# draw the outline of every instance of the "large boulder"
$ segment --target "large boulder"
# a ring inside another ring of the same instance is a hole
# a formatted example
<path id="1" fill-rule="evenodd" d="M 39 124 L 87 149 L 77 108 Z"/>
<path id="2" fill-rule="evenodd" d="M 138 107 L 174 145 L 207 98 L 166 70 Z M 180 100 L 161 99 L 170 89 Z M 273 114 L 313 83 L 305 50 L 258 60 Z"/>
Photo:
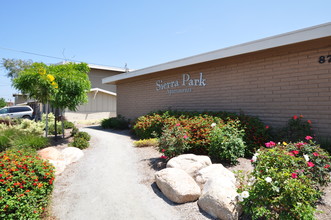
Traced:
<path id="1" fill-rule="evenodd" d="M 196 181 L 201 188 L 202 189 L 204 184 L 210 179 L 215 178 L 219 178 L 224 180 L 225 181 L 229 181 L 234 184 L 236 183 L 236 179 L 234 173 L 227 169 L 221 164 L 213 164 L 200 170 L 198 172 L 195 178 Z"/>
<path id="2" fill-rule="evenodd" d="M 180 169 L 172 168 L 167 168 L 162 170 L 155 173 L 155 180 L 157 185 L 163 194 L 170 200 L 176 203 L 183 203 L 195 201 L 199 198 L 201 192 L 200 188 L 191 176 L 184 171 Z"/>
<path id="3" fill-rule="evenodd" d="M 210 178 L 205 184 L 203 188 L 202 194 L 198 200 L 198 204 L 200 208 L 212 216 L 218 218 L 222 220 L 231 220 L 238 219 L 241 213 L 241 207 L 238 201 L 238 194 L 236 191 L 236 186 L 230 181 L 225 181 L 221 178 Z"/>
<path id="4" fill-rule="evenodd" d="M 65 161 L 57 160 L 58 161 L 54 160 L 49 160 L 49 161 L 55 168 L 55 175 L 59 175 L 60 174 L 65 170 L 66 166 L 66 165 Z"/>
<path id="5" fill-rule="evenodd" d="M 66 165 L 68 165 L 79 160 L 80 158 L 84 156 L 84 155 L 83 151 L 78 148 L 74 147 L 69 147 L 62 150 L 61 155 L 61 160 L 63 160 L 64 161 Z"/>
<path id="6" fill-rule="evenodd" d="M 204 156 L 191 154 L 184 154 L 173 158 L 169 160 L 167 164 L 167 168 L 176 168 L 184 170 L 187 173 L 192 177 L 195 178 L 199 170 L 212 164 L 211 160 L 208 156 Z"/>
<path id="7" fill-rule="evenodd" d="M 59 159 L 61 154 L 59 150 L 58 150 L 54 147 L 49 147 L 45 148 L 39 151 L 38 154 L 42 159 L 54 160 L 58 160 Z"/>

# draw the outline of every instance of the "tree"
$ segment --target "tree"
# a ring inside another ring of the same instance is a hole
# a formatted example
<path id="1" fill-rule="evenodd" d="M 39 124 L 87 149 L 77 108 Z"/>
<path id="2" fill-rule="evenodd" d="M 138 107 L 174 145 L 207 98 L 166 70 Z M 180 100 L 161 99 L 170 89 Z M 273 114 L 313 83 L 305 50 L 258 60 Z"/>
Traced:
<path id="1" fill-rule="evenodd" d="M 62 109 L 68 108 L 71 110 L 76 110 L 77 106 L 87 102 L 87 93 L 90 89 L 90 82 L 87 73 L 89 72 L 89 68 L 86 63 L 74 64 L 76 63 L 71 63 L 59 65 L 52 65 L 48 66 L 42 63 L 32 63 L 30 66 L 21 71 L 13 81 L 14 87 L 30 97 L 42 103 L 46 104 L 46 113 L 48 116 L 48 105 L 49 103 L 54 107 Z M 46 137 L 48 132 L 48 117 L 46 117 Z"/>
<path id="2" fill-rule="evenodd" d="M 87 74 L 90 70 L 86 63 L 74 64 L 76 63 L 67 63 L 60 65 L 51 65 L 49 68 L 56 78 L 59 87 L 58 91 L 50 102 L 52 106 L 61 110 L 61 115 L 64 109 L 68 108 L 69 110 L 76 111 L 78 106 L 83 104 L 88 101 L 87 92 L 91 90 L 91 85 Z M 56 111 L 55 120 L 55 134 L 57 138 L 57 125 L 58 111 Z M 63 118 L 61 116 L 62 125 L 62 132 L 64 136 Z"/>
<path id="3" fill-rule="evenodd" d="M 7 104 L 4 98 L 0 98 L 0 108 L 5 107 Z"/>
<path id="4" fill-rule="evenodd" d="M 2 64 L 8 72 L 6 76 L 12 79 L 16 78 L 21 71 L 31 66 L 32 65 L 32 61 L 30 60 L 10 59 L 8 59 L 2 58 Z"/>

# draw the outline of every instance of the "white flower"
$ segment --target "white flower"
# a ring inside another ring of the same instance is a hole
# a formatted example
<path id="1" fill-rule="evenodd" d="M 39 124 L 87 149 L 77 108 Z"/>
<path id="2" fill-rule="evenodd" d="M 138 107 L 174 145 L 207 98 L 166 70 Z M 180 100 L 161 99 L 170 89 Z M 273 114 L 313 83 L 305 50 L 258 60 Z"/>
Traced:
<path id="1" fill-rule="evenodd" d="M 240 195 L 238 195 L 238 200 L 241 202 L 245 201 L 244 200 L 242 196 Z"/>
<path id="2" fill-rule="evenodd" d="M 307 155 L 303 155 L 306 161 L 308 162 L 309 160 L 309 156 Z"/>
<path id="3" fill-rule="evenodd" d="M 272 183 L 272 178 L 268 177 L 265 178 L 266 182 L 270 183 L 271 181 Z"/>
<path id="4" fill-rule="evenodd" d="M 253 161 L 251 162 L 256 162 L 257 159 L 258 158 L 254 155 L 251 160 Z"/>
<path id="5" fill-rule="evenodd" d="M 259 154 L 260 153 L 255 153 L 254 156 L 258 156 Z"/>
<path id="6" fill-rule="evenodd" d="M 247 191 L 243 191 L 241 194 L 242 197 L 244 198 L 248 198 L 249 196 L 249 192 Z"/>
<path id="7" fill-rule="evenodd" d="M 216 123 L 212 123 L 211 126 L 211 127 L 215 127 L 216 125 Z"/>

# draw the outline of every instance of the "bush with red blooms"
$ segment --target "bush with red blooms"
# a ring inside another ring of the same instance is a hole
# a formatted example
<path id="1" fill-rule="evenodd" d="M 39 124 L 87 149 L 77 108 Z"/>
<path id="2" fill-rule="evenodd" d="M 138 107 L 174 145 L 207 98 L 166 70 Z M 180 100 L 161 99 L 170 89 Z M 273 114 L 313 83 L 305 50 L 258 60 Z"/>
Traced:
<path id="1" fill-rule="evenodd" d="M 53 188 L 54 174 L 54 167 L 48 162 L 38 157 L 35 150 L 27 149 L 9 149 L 0 153 L 0 219 L 38 219 L 46 206 L 47 206 L 51 192 Z"/>

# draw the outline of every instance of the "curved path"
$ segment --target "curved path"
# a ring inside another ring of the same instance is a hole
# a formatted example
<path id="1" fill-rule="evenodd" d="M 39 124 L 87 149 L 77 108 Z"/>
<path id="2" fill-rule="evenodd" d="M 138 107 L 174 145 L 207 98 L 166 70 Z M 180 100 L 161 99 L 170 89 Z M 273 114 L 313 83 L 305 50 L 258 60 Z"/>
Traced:
<path id="1" fill-rule="evenodd" d="M 179 219 L 180 213 L 166 203 L 145 186 L 139 183 L 140 179 L 136 165 L 137 159 L 132 146 L 132 141 L 127 131 L 115 133 L 109 131 L 97 130 L 98 126 L 80 129 L 87 132 L 92 136 L 90 148 L 84 150 L 85 155 L 81 160 L 76 163 L 69 166 L 61 175 L 56 178 L 54 191 L 52 197 L 52 211 L 54 216 L 61 220 L 104 220 L 127 220 L 131 219 L 136 220 L 147 220 L 151 219 L 164 220 L 172 220 Z"/>

